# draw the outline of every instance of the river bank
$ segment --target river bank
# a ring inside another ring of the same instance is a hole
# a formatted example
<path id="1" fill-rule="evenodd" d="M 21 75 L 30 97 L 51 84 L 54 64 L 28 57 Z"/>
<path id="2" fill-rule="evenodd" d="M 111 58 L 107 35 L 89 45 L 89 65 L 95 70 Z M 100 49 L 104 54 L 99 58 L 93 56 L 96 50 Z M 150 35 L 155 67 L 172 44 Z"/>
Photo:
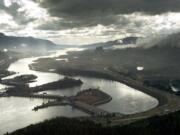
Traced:
<path id="1" fill-rule="evenodd" d="M 84 89 L 92 88 L 96 88 L 99 86 L 102 91 L 112 96 L 113 99 L 109 102 L 103 105 L 97 106 L 101 109 L 110 112 L 119 112 L 125 114 L 127 118 L 135 114 L 142 112 L 147 112 L 147 110 L 151 110 L 156 107 L 158 103 L 156 99 L 135 89 L 118 82 L 105 79 L 100 79 L 101 77 L 98 78 L 74 77 L 72 78 L 78 79 L 82 79 L 83 83 L 82 86 L 73 88 L 63 89 L 59 91 L 44 91 L 48 94 L 57 95 L 62 97 L 65 96 L 71 96 L 75 95 L 80 91 Z M 3 102 L 0 102 L 0 107 L 3 108 L 3 112 L 0 113 L 3 117 L 0 118 L 0 124 L 5 126 L 0 128 L 1 132 L 10 131 L 29 125 L 33 123 L 42 121 L 48 118 L 48 119 L 59 116 L 71 117 L 82 116 L 86 116 L 88 115 L 77 109 L 73 109 L 67 106 L 65 107 L 52 107 L 45 109 L 43 109 L 35 113 L 32 110 L 34 106 L 42 104 L 42 98 L 40 104 L 39 102 L 35 104 L 33 102 L 36 99 L 28 98 L 20 98 L 14 99 L 14 97 L 9 98 L 2 98 Z M 51 65 L 48 61 L 45 64 L 48 64 L 49 68 L 47 68 L 47 73 L 39 71 L 29 70 L 29 64 L 39 64 L 33 62 L 42 57 L 37 57 L 21 59 L 11 65 L 9 69 L 11 71 L 19 72 L 21 74 L 33 74 L 37 76 L 36 82 L 30 85 L 33 87 L 52 82 L 57 81 L 63 77 L 60 72 L 57 71 L 58 67 L 68 67 L 61 64 L 61 60 L 57 60 L 57 56 L 52 55 L 44 58 L 54 58 L 57 63 Z M 82 66 L 74 66 L 73 68 L 77 67 L 77 69 L 94 69 L 93 71 L 99 72 L 99 70 L 104 71 L 107 67 L 100 68 L 98 64 L 93 68 L 88 64 L 82 64 Z M 116 117 L 112 119 L 114 124 L 118 119 L 122 121 L 117 123 L 120 124 L 127 122 L 127 119 L 120 117 Z M 15 123 L 18 121 L 22 121 L 18 124 L 13 124 L 9 125 L 8 123 Z M 96 122 L 101 122 L 97 118 L 92 120 Z M 28 99 L 30 104 L 32 100 L 33 105 L 27 104 Z M 58 56 L 61 54 L 65 54 L 66 51 L 62 51 Z M 31 118 L 30 120 L 20 118 L 27 118 L 25 117 Z M 15 111 L 11 113 L 13 107 Z M 17 113 L 18 117 L 13 115 Z M 41 69 L 45 66 L 42 64 Z M 55 68 L 50 66 L 58 66 Z M 50 69 L 54 69 L 53 71 L 48 70 Z M 24 111 L 17 111 L 22 109 Z M 20 66 L 22 68 L 16 68 Z M 13 101 L 10 103 L 9 105 L 9 101 Z M 10 105 L 14 103 L 14 106 Z M 21 106 L 20 103 L 24 103 Z M 9 118 L 9 121 L 6 119 Z M 19 106 L 16 105 L 19 104 Z"/>
<path id="2" fill-rule="evenodd" d="M 31 88 L 32 91 L 35 92 L 39 92 L 49 90 L 55 90 L 59 89 L 57 90 L 61 89 L 70 88 L 80 86 L 84 83 L 80 80 L 77 80 L 72 78 L 66 77 L 64 77 L 64 78 L 57 81 L 45 84 Z"/>
<path id="3" fill-rule="evenodd" d="M 53 72 L 65 75 L 74 76 L 87 76 L 91 77 L 102 78 L 114 81 L 118 81 L 118 82 L 122 83 L 139 90 L 150 95 L 155 98 L 158 99 L 159 103 L 159 106 L 161 106 L 167 103 L 167 98 L 161 95 L 161 92 L 160 92 L 156 90 L 151 90 L 154 88 L 148 88 L 142 85 L 142 82 L 137 81 L 133 80 L 130 78 L 120 74 L 114 72 L 110 70 L 109 69 L 108 67 L 102 68 L 97 66 L 92 69 L 89 69 L 88 66 L 84 65 L 83 64 L 84 68 L 78 68 L 79 65 L 78 65 L 74 63 L 72 67 L 64 65 L 61 67 L 59 67 Z M 38 64 L 38 62 L 31 65 L 32 68 L 33 66 L 33 70 L 44 72 L 49 72 L 49 67 L 44 65 L 42 66 L 40 66 L 41 64 L 40 60 Z M 73 61 L 70 61 L 71 65 L 72 65 Z M 51 63 L 46 63 L 49 64 Z"/>
<path id="4" fill-rule="evenodd" d="M 67 96 L 62 97 L 58 96 L 45 95 L 41 95 L 37 94 L 38 95 L 32 95 L 33 98 L 42 96 L 42 98 L 47 98 L 54 97 L 54 101 L 49 101 L 46 103 L 44 103 L 41 105 L 34 107 L 33 111 L 39 111 L 37 110 L 41 109 L 54 106 L 62 106 L 69 105 L 73 107 L 83 111 L 93 116 L 97 116 L 102 117 L 109 115 L 113 115 L 109 112 L 104 110 L 96 106 L 101 105 L 108 103 L 112 100 L 112 97 L 106 93 L 98 89 L 90 88 L 88 89 L 87 89 L 77 93 L 75 96 L 65 97 Z"/>
<path id="5" fill-rule="evenodd" d="M 165 114 L 174 112 L 180 110 L 180 98 L 167 92 L 158 90 L 154 88 L 144 86 L 142 82 L 139 80 L 135 80 L 130 77 L 115 71 L 112 67 L 106 65 L 101 63 L 103 62 L 99 62 L 99 65 L 96 61 L 95 63 L 91 61 L 85 61 L 84 57 L 81 56 L 81 58 L 77 57 L 75 58 L 71 56 L 67 56 L 67 57 L 63 56 L 63 58 L 69 58 L 68 61 L 56 61 L 56 60 L 52 58 L 49 62 L 47 60 L 45 64 L 44 64 L 40 61 L 42 60 L 37 60 L 36 63 L 32 64 L 34 70 L 46 72 L 50 72 L 49 71 L 50 68 L 55 69 L 54 72 L 56 73 L 74 76 L 80 75 L 81 76 L 86 76 L 102 78 L 117 81 L 131 87 L 136 89 L 153 97 L 157 99 L 159 103 L 157 107 L 141 112 L 134 114 L 128 115 L 121 117 L 117 117 L 113 119 L 112 120 L 115 125 L 118 124 L 125 124 L 142 119 L 143 119 L 158 115 L 165 115 Z M 93 59 L 94 62 L 94 56 L 92 59 Z M 50 65 L 52 64 L 53 66 Z"/>
<path id="6" fill-rule="evenodd" d="M 30 86 L 26 83 L 25 82 L 21 82 L 22 80 L 16 79 L 20 77 L 15 77 L 15 80 L 18 82 L 15 82 L 11 80 L 3 80 L 2 83 L 8 85 L 13 86 L 8 88 L 7 89 L 5 93 L 4 91 L 4 95 L 8 96 L 11 97 L 9 96 L 24 97 L 32 97 L 32 94 L 40 92 L 43 92 L 47 90 L 58 90 L 56 89 L 60 90 L 64 88 L 70 88 L 82 85 L 84 83 L 80 80 L 77 80 L 72 78 L 66 77 L 63 79 L 61 79 L 57 81 L 49 83 L 34 87 L 28 87 Z M 20 81 L 17 81 L 18 80 Z"/>

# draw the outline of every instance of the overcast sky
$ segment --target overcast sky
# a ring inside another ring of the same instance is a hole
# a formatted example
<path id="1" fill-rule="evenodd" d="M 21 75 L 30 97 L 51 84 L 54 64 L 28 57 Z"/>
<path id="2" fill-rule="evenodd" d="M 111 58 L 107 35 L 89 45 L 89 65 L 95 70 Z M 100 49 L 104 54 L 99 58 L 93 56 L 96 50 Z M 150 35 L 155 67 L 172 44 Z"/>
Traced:
<path id="1" fill-rule="evenodd" d="M 117 39 L 127 36 L 155 36 L 159 34 L 168 34 L 172 32 L 180 31 L 180 0 L 0 0 L 0 26 L 1 30 L 0 31 L 8 35 L 25 36 L 31 36 L 48 39 L 60 44 L 86 44 L 110 40 Z"/>

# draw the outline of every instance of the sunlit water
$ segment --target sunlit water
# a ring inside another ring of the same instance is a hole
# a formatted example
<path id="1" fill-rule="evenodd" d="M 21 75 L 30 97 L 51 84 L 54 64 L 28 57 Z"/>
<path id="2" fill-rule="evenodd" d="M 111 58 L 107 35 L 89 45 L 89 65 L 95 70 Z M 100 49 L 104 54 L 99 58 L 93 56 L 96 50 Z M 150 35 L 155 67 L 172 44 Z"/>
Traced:
<path id="1" fill-rule="evenodd" d="M 86 77 L 82 77 L 78 76 L 77 78 L 82 80 L 84 84 L 80 87 L 77 87 L 52 91 L 46 91 L 47 93 L 52 94 L 64 95 L 68 96 L 75 95 L 79 91 L 92 87 L 96 88 L 99 87 L 99 88 L 113 97 L 112 101 L 104 105 L 98 106 L 101 108 L 110 112 L 119 112 L 123 114 L 131 114 L 148 110 L 153 108 L 158 105 L 158 101 L 154 98 L 134 89 L 127 86 L 118 82 L 103 79 L 99 79 Z M 32 111 L 33 107 L 42 103 L 44 101 L 35 99 L 15 98 L 0 98 L 0 134 L 4 133 L 8 131 L 12 131 L 25 126 L 58 116 L 65 116 L 69 117 L 82 116 L 86 116 L 88 115 L 76 109 L 72 109 L 72 108 L 68 106 L 62 107 L 51 107 L 34 112 Z M 30 70 L 28 65 L 31 63 L 41 57 L 35 57 L 29 58 L 21 59 L 11 64 L 8 70 L 11 71 L 17 72 L 19 73 L 12 76 L 6 78 L 11 78 L 18 75 L 25 74 L 33 74 L 38 76 L 37 81 L 30 84 L 30 86 L 34 86 L 43 84 L 55 81 L 64 77 L 55 73 L 46 73 L 35 71 Z M 64 50 L 58 51 L 48 56 L 42 56 L 45 57 L 54 57 L 65 54 L 71 49 Z M 0 85 L 0 89 L 5 87 Z"/>
<path id="2" fill-rule="evenodd" d="M 83 85 L 80 87 L 69 88 L 53 91 L 50 90 L 45 92 L 49 94 L 54 94 L 64 96 L 69 96 L 77 94 L 77 92 L 78 92 L 91 87 L 94 88 L 98 88 L 98 86 L 101 90 L 110 95 L 113 97 L 112 101 L 106 104 L 99 106 L 101 108 L 107 111 L 112 112 L 119 112 L 123 114 L 132 114 L 134 113 L 146 111 L 157 106 L 158 105 L 158 101 L 154 98 L 135 89 L 121 83 L 113 81 L 103 79 L 99 79 L 87 77 L 78 77 L 80 76 L 74 78 L 80 79 L 83 81 Z M 44 92 L 39 92 L 42 93 Z"/>
<path id="3" fill-rule="evenodd" d="M 65 106 L 51 107 L 44 109 L 38 110 L 38 112 L 33 111 L 31 110 L 35 107 L 34 106 L 42 104 L 42 100 L 38 99 L 18 98 L 13 97 L 9 98 L 0 98 L 0 135 L 6 133 L 7 131 L 10 132 L 23 127 L 27 126 L 31 124 L 37 123 L 46 119 L 54 118 L 58 116 L 74 117 L 77 116 L 86 116 L 88 115 L 84 113 L 69 106 Z"/>

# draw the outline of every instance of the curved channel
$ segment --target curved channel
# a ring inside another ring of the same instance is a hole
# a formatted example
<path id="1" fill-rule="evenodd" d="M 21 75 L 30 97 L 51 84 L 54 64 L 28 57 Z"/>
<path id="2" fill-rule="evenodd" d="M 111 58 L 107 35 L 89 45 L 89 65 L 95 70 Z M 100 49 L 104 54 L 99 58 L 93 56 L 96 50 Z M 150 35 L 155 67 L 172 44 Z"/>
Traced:
<path id="1" fill-rule="evenodd" d="M 124 114 L 132 114 L 140 112 L 146 111 L 155 107 L 158 105 L 158 100 L 148 95 L 128 86 L 123 84 L 119 82 L 101 79 L 79 76 L 74 78 L 77 78 L 83 80 L 83 84 L 81 87 L 77 87 L 52 91 L 46 91 L 47 93 L 54 94 L 65 95 L 67 96 L 74 95 L 78 92 L 84 89 L 92 87 L 99 88 L 108 94 L 112 96 L 112 101 L 104 105 L 98 106 L 101 108 L 110 112 L 118 112 Z M 12 97 L 10 98 L 0 98 L 0 116 L 1 114 L 0 121 L 0 134 L 8 131 L 12 131 L 25 126 L 58 116 L 76 117 L 77 116 L 88 116 L 85 113 L 75 109 L 67 106 L 57 107 L 50 107 L 46 109 L 39 110 L 38 112 L 33 112 L 32 109 L 35 106 L 42 103 L 42 100 L 37 99 L 17 98 Z M 29 66 L 33 61 L 43 57 L 32 57 L 28 58 L 21 59 L 11 64 L 8 70 L 16 72 L 18 73 L 12 76 L 8 76 L 7 78 L 11 78 L 18 75 L 27 74 L 33 74 L 37 76 L 37 81 L 30 84 L 31 87 L 38 85 L 44 84 L 50 82 L 57 81 L 64 76 L 54 73 L 46 73 L 37 71 L 29 70 Z M 67 50 L 62 50 L 52 54 L 48 56 L 42 56 L 45 57 L 55 57 L 59 55 L 64 55 L 70 49 L 65 49 Z M 1 86 L 2 88 L 5 86 Z"/>

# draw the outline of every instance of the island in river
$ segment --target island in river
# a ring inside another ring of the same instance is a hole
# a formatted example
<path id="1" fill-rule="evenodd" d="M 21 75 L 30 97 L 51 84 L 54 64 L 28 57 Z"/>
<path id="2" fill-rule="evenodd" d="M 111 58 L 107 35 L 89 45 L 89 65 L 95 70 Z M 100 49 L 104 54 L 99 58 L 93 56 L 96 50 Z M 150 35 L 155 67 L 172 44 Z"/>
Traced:
<path id="1" fill-rule="evenodd" d="M 0 96 L 5 97 L 3 96 L 10 97 L 20 97 L 39 98 L 52 100 L 54 101 L 48 101 L 48 103 L 43 103 L 42 105 L 34 107 L 33 111 L 34 110 L 36 111 L 40 109 L 50 107 L 48 106 L 69 105 L 75 107 L 83 111 L 92 115 L 100 116 L 101 115 L 102 116 L 110 114 L 110 113 L 104 110 L 95 107 L 95 105 L 99 105 L 107 103 L 111 101 L 112 97 L 105 93 L 97 89 L 95 89 L 89 88 L 88 90 L 84 90 L 80 92 L 75 96 L 65 97 L 67 96 L 50 95 L 44 92 L 43 94 L 36 94 L 37 92 L 44 91 L 49 89 L 53 90 L 57 89 L 61 90 L 63 88 L 68 88 L 80 85 L 82 84 L 82 81 L 66 77 L 64 79 L 39 86 L 33 87 L 32 88 L 28 86 L 25 82 L 23 83 L 21 79 L 18 78 L 23 78 L 25 77 L 19 76 L 14 78 L 15 82 L 12 83 L 12 79 L 2 81 L 7 85 L 10 84 L 13 86 L 8 88 L 5 92 L 1 93 Z"/>
<path id="2" fill-rule="evenodd" d="M 23 84 L 28 83 L 35 82 L 35 79 L 38 77 L 32 74 L 30 75 L 31 74 L 27 74 L 25 75 L 15 76 L 14 78 L 8 79 L 4 79 L 0 82 L 3 84 L 10 85 L 12 82 L 12 86 L 14 82 L 14 84 L 17 83 L 18 84 L 19 83 L 23 83 L 21 84 L 25 83 Z"/>
<path id="3" fill-rule="evenodd" d="M 67 97 L 67 96 L 62 97 L 58 96 L 51 96 L 51 100 L 52 99 L 55 99 L 52 101 L 47 102 L 49 103 L 44 103 L 41 105 L 34 107 L 33 111 L 37 111 L 40 109 L 46 108 L 52 106 L 60 106 L 69 105 L 75 108 L 77 108 L 93 116 L 100 116 L 98 117 L 106 116 L 112 114 L 104 110 L 97 107 L 95 106 L 100 105 L 110 102 L 112 99 L 113 98 L 109 95 L 98 89 L 90 88 L 89 89 L 79 92 L 74 96 Z M 48 98 L 50 95 L 44 95 L 43 94 L 44 98 Z M 32 95 L 32 97 L 40 97 L 40 95 Z"/>
<path id="4" fill-rule="evenodd" d="M 109 95 L 98 89 L 89 88 L 89 89 L 78 92 L 75 96 L 71 96 L 71 99 L 76 101 L 80 101 L 90 105 L 97 105 L 95 106 L 107 103 L 112 100 L 112 97 Z"/>
<path id="5" fill-rule="evenodd" d="M 72 78 L 66 77 L 57 81 L 49 83 L 34 87 L 29 87 L 26 81 L 27 81 L 27 80 L 24 82 L 23 83 L 21 79 L 18 78 L 22 78 L 18 76 L 13 79 L 3 80 L 2 83 L 8 85 L 8 84 L 14 87 L 9 87 L 5 93 L 5 95 L 10 96 L 23 96 L 28 97 L 29 95 L 29 97 L 34 93 L 43 91 L 48 90 L 53 90 L 57 89 L 68 88 L 78 86 L 82 84 L 83 82 L 81 80 L 77 80 Z M 30 79 L 29 82 L 32 82 Z M 14 80 L 16 81 L 11 81 Z M 32 76 L 31 74 L 30 76 Z"/>
<path id="6" fill-rule="evenodd" d="M 150 89 L 152 88 L 146 88 L 140 83 L 133 80 L 132 80 L 124 75 L 119 73 L 111 66 L 107 64 L 108 65 L 105 64 L 101 66 L 102 61 L 101 60 L 97 60 L 97 62 L 93 64 L 92 65 L 91 60 L 94 55 L 90 53 L 88 57 L 80 56 L 82 52 L 72 52 L 75 56 L 71 55 L 65 56 L 67 58 L 72 56 L 72 60 L 68 59 L 64 60 L 59 60 L 64 58 L 63 57 L 53 58 L 44 58 L 45 62 L 45 64 L 43 61 L 42 65 L 39 65 L 40 62 L 32 64 L 33 69 L 45 71 L 51 72 L 55 72 L 60 74 L 65 72 L 70 75 L 89 75 L 98 77 L 103 78 L 108 78 L 112 80 L 115 80 L 119 82 L 122 82 L 137 89 L 146 93 L 158 99 L 159 101 L 159 105 L 156 109 L 157 104 L 156 104 L 145 109 L 142 109 L 143 104 L 144 102 L 146 106 L 146 98 L 142 98 L 144 97 L 144 95 L 140 97 L 135 94 L 139 92 L 138 91 L 134 92 L 136 90 L 128 89 L 124 88 L 126 87 L 118 87 L 120 86 L 115 83 L 115 85 L 117 85 L 118 89 L 120 89 L 126 93 L 126 92 L 130 91 L 130 93 L 134 93 L 136 96 L 130 97 L 132 98 L 135 97 L 142 99 L 143 103 L 140 103 L 141 107 L 137 113 L 135 110 L 134 114 L 122 116 L 123 115 L 109 118 L 109 121 L 110 119 L 112 125 L 122 125 L 126 124 L 139 120 L 154 116 L 155 115 L 163 115 L 168 112 L 164 109 L 168 109 L 171 107 L 175 106 L 174 110 L 175 109 L 178 109 L 178 104 L 176 104 L 178 99 L 177 100 L 176 95 L 173 101 L 169 99 L 169 94 L 164 93 L 160 94 L 162 92 L 155 90 Z M 115 89 L 116 93 L 119 95 L 112 95 L 113 99 L 115 99 L 123 96 L 123 94 L 120 90 Z M 92 116 L 90 119 L 97 123 L 102 122 L 104 125 L 104 118 L 97 118 L 93 119 Z M 113 86 L 108 81 L 108 85 L 104 85 L 107 87 L 105 88 L 107 92 L 115 90 L 111 87 Z M 126 108 L 130 108 L 126 103 L 130 103 L 128 102 L 129 98 L 127 98 L 128 100 L 127 100 L 123 102 L 117 102 L 118 106 L 123 107 L 122 104 L 126 104 Z M 55 62 L 55 63 L 51 65 L 51 63 L 48 59 L 49 59 Z M 97 83 L 93 82 L 97 87 Z M 100 85 L 102 82 L 98 81 Z M 50 69 L 55 69 L 52 71 L 53 70 L 50 71 Z M 129 112 L 133 112 L 131 109 Z M 167 105 L 168 106 L 163 106 L 163 105 Z M 42 58 L 40 61 L 43 60 Z M 76 54 L 79 53 L 79 55 Z M 96 81 L 100 79 L 95 80 Z M 110 87 L 107 86 L 110 85 Z M 26 60 L 21 60 L 24 61 Z M 61 64 L 64 63 L 66 64 Z M 73 65 L 75 66 L 70 66 Z M 105 83 L 107 82 L 106 80 Z M 86 118 L 87 119 L 90 117 Z"/>
<path id="7" fill-rule="evenodd" d="M 79 75 L 84 76 L 91 76 L 113 80 L 120 82 L 137 89 L 159 100 L 159 104 L 157 107 L 147 111 L 122 117 L 118 117 L 111 119 L 113 124 L 121 124 L 123 125 L 135 121 L 151 117 L 157 115 L 162 115 L 179 110 L 180 110 L 180 106 L 179 104 L 180 98 L 177 96 L 167 92 L 143 85 L 143 78 L 146 78 L 149 74 L 148 72 L 142 71 L 143 72 L 137 71 L 137 67 L 142 64 L 142 65 L 146 65 L 145 61 L 144 61 L 138 65 L 132 61 L 125 61 L 131 57 L 132 59 L 136 59 L 136 57 L 128 56 L 130 54 L 138 54 L 142 55 L 143 50 L 139 49 L 129 49 L 125 50 L 91 50 L 76 52 L 70 52 L 66 55 L 54 58 L 41 58 L 34 63 L 30 65 L 34 70 L 47 72 L 51 69 L 56 69 L 52 72 L 55 72 L 61 74 L 75 76 Z M 135 66 L 133 70 L 129 64 L 133 65 L 133 62 Z M 154 53 L 159 53 L 158 48 Z M 121 57 L 126 55 L 128 58 Z M 168 76 L 174 76 L 173 72 L 172 74 Z M 163 72 L 159 72 L 159 73 L 163 75 Z M 149 68 L 153 66 L 152 64 Z M 135 62 L 138 60 L 134 60 Z M 175 49 L 170 49 L 173 50 Z M 150 52 L 145 52 L 148 53 Z"/>

